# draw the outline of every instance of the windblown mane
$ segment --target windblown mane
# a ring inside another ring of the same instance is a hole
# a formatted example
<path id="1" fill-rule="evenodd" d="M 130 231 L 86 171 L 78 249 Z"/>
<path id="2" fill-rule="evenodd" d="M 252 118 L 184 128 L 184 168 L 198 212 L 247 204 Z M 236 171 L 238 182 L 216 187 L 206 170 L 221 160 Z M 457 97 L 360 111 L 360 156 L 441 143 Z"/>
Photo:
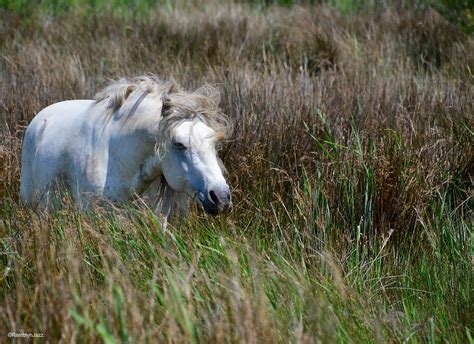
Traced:
<path id="1" fill-rule="evenodd" d="M 164 116 L 160 116 L 158 131 L 161 143 L 169 137 L 170 129 L 180 122 L 187 120 L 198 119 L 204 122 L 215 131 L 218 139 L 223 140 L 229 137 L 232 129 L 229 121 L 219 108 L 219 91 L 214 87 L 210 85 L 206 85 L 193 92 L 186 92 L 173 80 L 167 81 L 163 81 L 156 76 L 150 76 L 146 75 L 129 79 L 123 78 L 113 81 L 94 96 L 96 103 L 106 103 L 108 111 L 105 115 L 112 113 L 124 106 L 128 99 L 138 101 L 144 94 L 154 96 L 157 100 L 157 107 L 161 109 L 165 106 L 171 110 Z"/>
<path id="2" fill-rule="evenodd" d="M 176 83 L 173 81 L 167 83 L 162 81 L 156 76 L 146 76 L 133 77 L 133 79 L 121 78 L 116 80 L 112 80 L 108 85 L 96 94 L 94 98 L 97 103 L 106 102 L 108 108 L 114 111 L 121 107 L 132 92 L 138 92 L 143 93 L 145 92 L 158 94 L 163 92 L 168 88 L 172 86 L 174 87 L 178 87 Z"/>
<path id="3" fill-rule="evenodd" d="M 96 104 L 105 103 L 107 108 L 103 116 L 110 116 L 118 110 L 136 109 L 138 103 L 142 101 L 144 97 L 153 97 L 157 104 L 157 125 L 156 134 L 157 140 L 155 149 L 158 155 L 163 154 L 171 138 L 171 129 L 183 121 L 192 120 L 201 120 L 214 130 L 217 141 L 225 140 L 230 136 L 232 128 L 227 118 L 218 107 L 220 99 L 218 90 L 210 85 L 206 85 L 193 92 L 185 92 L 174 80 L 164 81 L 155 76 L 140 76 L 132 79 L 123 78 L 113 81 L 95 96 Z M 162 210 L 167 207 L 166 203 L 170 202 L 174 204 L 173 208 L 179 207 L 185 211 L 190 198 L 184 193 L 177 192 L 171 189 L 164 179 L 156 180 L 158 197 L 156 207 Z"/>

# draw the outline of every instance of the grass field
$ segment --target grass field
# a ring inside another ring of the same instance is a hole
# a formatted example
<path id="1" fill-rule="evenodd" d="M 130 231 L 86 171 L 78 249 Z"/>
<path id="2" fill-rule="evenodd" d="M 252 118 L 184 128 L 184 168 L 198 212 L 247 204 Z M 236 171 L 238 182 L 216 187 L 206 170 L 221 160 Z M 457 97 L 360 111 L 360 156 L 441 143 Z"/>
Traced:
<path id="1" fill-rule="evenodd" d="M 0 16 L 0 342 L 9 341 L 8 332 L 45 334 L 31 342 L 114 342 L 371 343 L 401 342 L 416 343 L 474 343 L 473 202 L 474 152 L 473 65 L 472 8 L 466 7 L 454 18 L 438 6 L 377 3 L 359 7 L 348 1 L 298 5 L 290 1 L 239 2 L 89 1 L 48 1 L 3 1 Z M 152 212 L 140 206 L 83 213 L 76 211 L 67 199 L 60 210 L 40 218 L 18 201 L 21 140 L 25 126 L 41 108 L 60 100 L 92 97 L 110 78 L 139 75 L 150 72 L 166 79 L 172 77 L 189 90 L 209 82 L 221 89 L 221 107 L 235 125 L 234 135 L 222 152 L 233 194 L 234 208 L 227 216 L 209 217 L 197 208 L 189 218 L 175 218 L 165 231 Z"/>

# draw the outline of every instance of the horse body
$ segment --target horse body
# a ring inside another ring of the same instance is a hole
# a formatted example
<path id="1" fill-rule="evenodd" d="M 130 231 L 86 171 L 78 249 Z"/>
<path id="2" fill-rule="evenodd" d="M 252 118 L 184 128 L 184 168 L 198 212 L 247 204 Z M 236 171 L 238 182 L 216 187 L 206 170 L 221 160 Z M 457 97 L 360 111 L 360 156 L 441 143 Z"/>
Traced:
<path id="1" fill-rule="evenodd" d="M 86 208 L 94 198 L 105 198 L 112 201 L 128 201 L 136 195 L 146 198 L 156 210 L 167 218 L 178 205 L 185 209 L 185 204 L 196 195 L 206 212 L 213 213 L 228 209 L 230 205 L 230 192 L 222 173 L 214 146 L 223 127 L 212 125 L 220 122 L 205 113 L 206 107 L 212 105 L 205 95 L 198 93 L 190 94 L 176 90 L 176 85 L 160 83 L 156 79 L 142 78 L 134 82 L 120 81 L 110 86 L 97 96 L 97 100 L 76 100 L 57 103 L 42 110 L 32 121 L 25 132 L 22 155 L 21 188 L 20 195 L 24 202 L 31 206 L 49 207 L 56 186 L 61 183 L 71 194 L 75 203 Z"/>

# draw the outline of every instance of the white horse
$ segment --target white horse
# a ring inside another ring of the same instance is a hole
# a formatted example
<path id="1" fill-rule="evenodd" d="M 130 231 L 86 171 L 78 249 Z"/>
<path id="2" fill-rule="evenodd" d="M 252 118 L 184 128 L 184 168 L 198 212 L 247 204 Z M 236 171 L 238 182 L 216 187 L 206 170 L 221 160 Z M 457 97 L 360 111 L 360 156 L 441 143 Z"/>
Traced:
<path id="1" fill-rule="evenodd" d="M 232 204 L 229 187 L 223 175 L 223 168 L 217 155 L 216 145 L 229 134 L 229 123 L 218 108 L 218 93 L 207 85 L 191 93 L 184 92 L 173 82 L 161 82 L 158 78 L 145 76 L 130 80 L 122 79 L 113 83 L 97 94 L 94 100 L 73 100 L 56 103 L 47 107 L 37 114 L 26 130 L 22 147 L 21 198 L 26 204 L 33 207 L 50 208 L 53 194 L 59 184 L 70 192 L 75 203 L 82 208 L 87 207 L 93 199 L 103 198 L 116 202 L 127 201 L 139 196 L 167 219 L 177 207 L 186 211 L 189 200 L 197 198 L 207 213 L 214 214 L 228 210 Z"/>

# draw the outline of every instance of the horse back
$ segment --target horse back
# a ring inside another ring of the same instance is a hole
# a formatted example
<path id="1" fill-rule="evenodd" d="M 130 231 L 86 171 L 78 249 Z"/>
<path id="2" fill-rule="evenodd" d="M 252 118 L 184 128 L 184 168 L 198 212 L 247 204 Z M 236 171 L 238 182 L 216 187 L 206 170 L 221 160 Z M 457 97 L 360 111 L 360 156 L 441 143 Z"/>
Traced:
<path id="1" fill-rule="evenodd" d="M 28 204 L 35 203 L 35 197 L 34 192 L 44 192 L 61 173 L 64 173 L 64 166 L 67 162 L 66 155 L 67 155 L 68 145 L 77 133 L 78 127 L 85 118 L 85 114 L 94 102 L 91 100 L 71 100 L 53 104 L 43 109 L 35 116 L 26 129 L 23 141 L 22 153 L 21 185 L 20 190 L 21 198 Z"/>

